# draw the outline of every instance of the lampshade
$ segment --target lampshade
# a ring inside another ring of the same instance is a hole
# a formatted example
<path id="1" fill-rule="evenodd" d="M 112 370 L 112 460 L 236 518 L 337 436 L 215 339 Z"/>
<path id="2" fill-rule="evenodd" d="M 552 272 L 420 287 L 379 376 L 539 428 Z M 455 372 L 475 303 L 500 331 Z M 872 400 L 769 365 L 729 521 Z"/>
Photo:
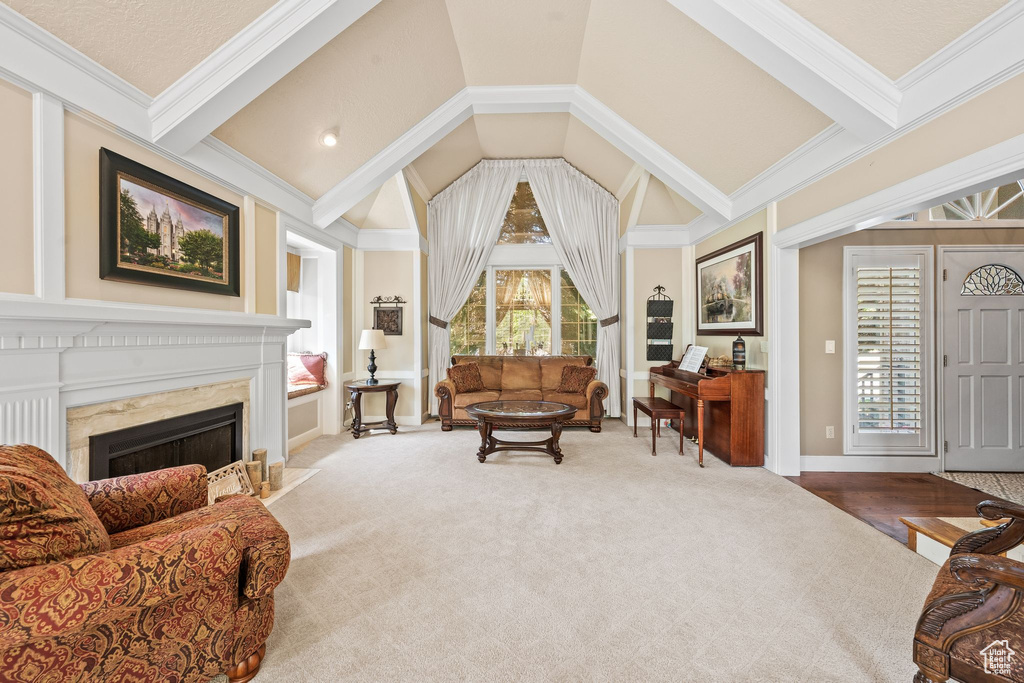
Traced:
<path id="1" fill-rule="evenodd" d="M 378 329 L 364 329 L 361 334 L 358 346 L 359 350 L 382 349 L 387 349 L 387 343 L 383 331 Z"/>

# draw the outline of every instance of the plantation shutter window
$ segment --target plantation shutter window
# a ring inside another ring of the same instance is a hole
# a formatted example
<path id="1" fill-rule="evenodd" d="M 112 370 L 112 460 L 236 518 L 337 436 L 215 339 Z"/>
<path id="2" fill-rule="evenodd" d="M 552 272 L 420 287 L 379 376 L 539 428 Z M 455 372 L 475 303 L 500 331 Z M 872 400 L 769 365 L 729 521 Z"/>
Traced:
<path id="1" fill-rule="evenodd" d="M 845 371 L 844 394 L 846 426 L 844 453 L 866 455 L 933 455 L 933 356 L 931 247 L 847 247 L 845 251 L 844 361 Z"/>

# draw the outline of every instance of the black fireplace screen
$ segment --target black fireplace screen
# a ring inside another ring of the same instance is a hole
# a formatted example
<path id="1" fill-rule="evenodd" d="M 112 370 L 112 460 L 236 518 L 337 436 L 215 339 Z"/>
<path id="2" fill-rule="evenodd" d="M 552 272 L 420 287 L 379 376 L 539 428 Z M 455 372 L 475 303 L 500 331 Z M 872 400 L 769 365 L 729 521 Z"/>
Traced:
<path id="1" fill-rule="evenodd" d="M 90 437 L 90 479 L 94 480 L 139 473 L 188 464 L 202 464 L 210 472 L 242 459 L 242 403 L 237 403 Z"/>

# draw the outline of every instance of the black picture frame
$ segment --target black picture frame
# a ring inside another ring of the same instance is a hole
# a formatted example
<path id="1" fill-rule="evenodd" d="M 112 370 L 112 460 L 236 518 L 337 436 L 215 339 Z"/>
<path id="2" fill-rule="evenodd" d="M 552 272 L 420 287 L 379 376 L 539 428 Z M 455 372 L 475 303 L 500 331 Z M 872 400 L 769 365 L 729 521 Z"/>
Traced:
<path id="1" fill-rule="evenodd" d="M 403 333 L 403 307 L 399 306 L 373 307 L 373 328 L 382 330 L 385 336 L 401 336 Z"/>
<path id="2" fill-rule="evenodd" d="M 105 148 L 99 149 L 99 274 L 102 279 L 202 292 L 236 297 L 240 296 L 240 270 L 239 207 Z M 214 262 L 221 266 L 220 278 L 207 275 L 214 266 L 207 262 L 206 267 L 172 258 L 163 260 L 171 264 L 171 268 L 129 261 L 133 258 L 143 258 L 148 256 L 138 249 L 133 254 L 121 248 L 121 189 L 122 179 L 151 192 L 164 195 L 178 205 L 184 204 L 221 219 L 222 255 L 220 261 Z M 177 267 L 196 268 L 199 272 L 180 272 Z"/>
<path id="3" fill-rule="evenodd" d="M 735 242 L 695 260 L 696 335 L 706 335 L 737 336 L 735 335 L 763 336 L 764 303 L 763 280 L 763 234 L 759 232 L 751 236 Z M 754 309 L 751 322 L 747 324 L 708 322 L 704 320 L 703 309 L 705 298 L 702 282 L 703 265 L 708 268 L 710 262 L 721 262 L 723 257 L 732 258 L 731 252 L 750 254 L 752 291 L 750 299 Z"/>

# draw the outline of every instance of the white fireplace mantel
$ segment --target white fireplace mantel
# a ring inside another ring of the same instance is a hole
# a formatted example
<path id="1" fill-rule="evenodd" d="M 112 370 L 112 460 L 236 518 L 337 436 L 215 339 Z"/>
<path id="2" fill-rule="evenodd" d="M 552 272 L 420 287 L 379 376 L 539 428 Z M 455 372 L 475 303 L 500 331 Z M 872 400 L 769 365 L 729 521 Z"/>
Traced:
<path id="1" fill-rule="evenodd" d="M 30 443 L 48 451 L 67 468 L 66 414 L 67 408 L 246 378 L 250 387 L 250 448 L 266 448 L 271 462 L 286 458 L 286 339 L 291 332 L 310 325 L 309 321 L 255 314 L 88 302 L 59 303 L 0 301 L 0 443 Z"/>

